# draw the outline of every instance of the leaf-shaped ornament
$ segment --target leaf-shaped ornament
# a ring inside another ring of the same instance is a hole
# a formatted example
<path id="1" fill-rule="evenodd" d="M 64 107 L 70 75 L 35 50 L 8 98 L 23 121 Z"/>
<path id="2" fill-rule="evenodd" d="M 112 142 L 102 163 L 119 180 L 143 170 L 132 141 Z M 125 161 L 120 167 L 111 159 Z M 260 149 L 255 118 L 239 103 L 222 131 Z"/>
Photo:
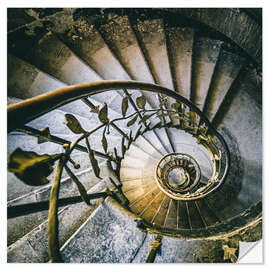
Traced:
<path id="1" fill-rule="evenodd" d="M 38 144 L 40 144 L 48 141 L 47 137 L 48 138 L 52 137 L 51 136 L 49 128 L 48 127 L 46 128 L 40 129 L 40 132 L 42 136 L 39 136 L 37 139 Z"/>
<path id="2" fill-rule="evenodd" d="M 100 169 L 98 165 L 98 163 L 94 155 L 94 151 L 92 149 L 88 149 L 89 153 L 89 155 L 90 161 L 96 177 L 100 178 Z"/>
<path id="3" fill-rule="evenodd" d="M 146 115 L 145 114 L 139 122 L 139 125 L 141 123 L 145 123 L 149 118 L 155 114 L 156 114 L 154 111 L 154 113 Z"/>
<path id="4" fill-rule="evenodd" d="M 105 134 L 105 132 L 103 132 L 102 143 L 103 148 L 105 152 L 106 154 L 107 152 L 108 145 L 107 140 Z"/>
<path id="5" fill-rule="evenodd" d="M 179 107 L 180 109 L 181 104 L 176 102 L 176 103 L 171 104 L 171 108 L 177 111 L 178 111 Z"/>
<path id="6" fill-rule="evenodd" d="M 178 116 L 171 116 L 175 119 L 178 119 L 183 121 L 186 120 L 184 117 Z"/>
<path id="7" fill-rule="evenodd" d="M 76 117 L 70 114 L 65 114 L 66 122 L 67 120 L 66 124 L 71 131 L 76 134 L 79 134 L 86 133 L 86 132 L 81 126 L 79 122 Z"/>
<path id="8" fill-rule="evenodd" d="M 187 112 L 187 113 L 189 116 L 191 122 L 195 124 L 197 123 L 197 114 L 195 112 L 191 111 L 192 112 Z"/>
<path id="9" fill-rule="evenodd" d="M 83 185 L 73 173 L 69 168 L 69 167 L 65 165 L 65 169 L 70 177 L 76 185 L 82 198 L 88 206 L 89 204 L 90 206 L 90 203 L 88 197 L 87 192 L 84 186 Z"/>
<path id="10" fill-rule="evenodd" d="M 18 148 L 13 152 L 11 153 L 8 159 L 8 171 L 12 172 L 22 181 L 26 184 L 32 186 L 46 185 L 49 182 L 47 178 L 53 171 L 53 165 L 55 161 L 60 155 L 58 154 L 50 156 L 51 155 L 39 155 L 34 152 L 30 152 L 24 151 Z"/>
<path id="11" fill-rule="evenodd" d="M 126 115 L 126 114 L 128 107 L 128 97 L 124 97 L 122 101 L 122 114 L 124 118 Z"/>
<path id="12" fill-rule="evenodd" d="M 100 111 L 99 112 L 98 116 L 100 121 L 103 123 L 107 123 L 109 122 L 108 115 L 108 110 L 107 105 L 105 102 L 104 104 Z"/>
<path id="13" fill-rule="evenodd" d="M 133 125 L 136 121 L 138 117 L 138 114 L 136 114 L 136 116 L 130 120 L 127 124 L 128 127 Z"/>
<path id="14" fill-rule="evenodd" d="M 136 97 L 136 102 L 137 106 L 141 109 L 144 109 L 146 104 L 146 99 L 144 95 L 141 96 L 137 98 Z"/>
<path id="15" fill-rule="evenodd" d="M 168 117 L 166 116 L 171 116 L 176 113 L 171 112 L 169 113 L 162 113 L 158 115 L 159 118 Z"/>

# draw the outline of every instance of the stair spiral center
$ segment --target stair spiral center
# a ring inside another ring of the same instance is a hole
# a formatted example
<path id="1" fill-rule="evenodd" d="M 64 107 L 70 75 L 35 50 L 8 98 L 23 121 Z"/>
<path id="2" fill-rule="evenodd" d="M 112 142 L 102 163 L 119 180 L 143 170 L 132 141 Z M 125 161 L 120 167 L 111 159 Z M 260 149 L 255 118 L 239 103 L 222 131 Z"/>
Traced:
<path id="1" fill-rule="evenodd" d="M 201 174 L 200 168 L 198 164 L 194 158 L 190 155 L 182 153 L 171 153 L 161 158 L 156 167 L 155 172 L 155 179 L 160 189 L 166 194 L 172 198 L 177 200 L 181 200 L 183 195 L 192 190 L 199 182 Z"/>

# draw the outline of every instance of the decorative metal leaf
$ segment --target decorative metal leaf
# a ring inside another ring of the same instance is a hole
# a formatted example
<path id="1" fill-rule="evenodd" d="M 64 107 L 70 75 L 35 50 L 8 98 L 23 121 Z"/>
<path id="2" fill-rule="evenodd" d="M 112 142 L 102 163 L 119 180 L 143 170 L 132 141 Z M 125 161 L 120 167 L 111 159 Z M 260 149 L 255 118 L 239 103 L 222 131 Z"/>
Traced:
<path id="1" fill-rule="evenodd" d="M 97 106 L 99 105 L 95 106 L 92 108 L 91 108 L 90 112 L 95 113 L 99 113 L 99 106 Z"/>
<path id="2" fill-rule="evenodd" d="M 100 111 L 99 112 L 98 116 L 100 121 L 103 123 L 108 123 L 109 121 L 108 116 L 108 112 L 107 105 L 105 102 L 104 104 Z"/>
<path id="3" fill-rule="evenodd" d="M 96 177 L 100 178 L 100 169 L 98 165 L 98 163 L 94 155 L 94 151 L 92 149 L 88 149 L 89 153 L 89 157 L 91 162 L 92 167 L 96 176 Z"/>
<path id="4" fill-rule="evenodd" d="M 196 113 L 191 111 L 192 112 L 187 112 L 187 113 L 189 116 L 191 122 L 196 124 L 197 120 L 196 122 L 197 114 Z"/>
<path id="5" fill-rule="evenodd" d="M 65 166 L 65 168 L 68 174 L 73 181 L 76 185 L 82 198 L 88 206 L 89 204 L 90 206 L 90 203 L 88 197 L 87 192 L 84 186 L 83 185 L 73 173 L 69 168 L 68 166 Z"/>
<path id="6" fill-rule="evenodd" d="M 139 122 L 139 125 L 141 123 L 145 123 L 149 118 L 155 114 L 156 114 L 154 111 L 154 113 L 146 115 L 145 114 Z"/>
<path id="7" fill-rule="evenodd" d="M 144 95 L 141 96 L 137 98 L 136 97 L 136 102 L 137 106 L 141 109 L 144 109 L 146 104 L 146 99 Z"/>
<path id="8" fill-rule="evenodd" d="M 124 156 L 124 154 L 126 151 L 126 147 L 124 143 L 125 143 L 125 140 L 123 136 L 122 141 L 121 149 L 122 151 L 122 156 Z"/>
<path id="9" fill-rule="evenodd" d="M 178 111 L 179 107 L 180 109 L 181 104 L 176 102 L 176 103 L 171 104 L 171 108 L 177 111 Z"/>
<path id="10" fill-rule="evenodd" d="M 67 122 L 66 124 L 73 133 L 77 134 L 86 133 L 86 132 L 81 126 L 79 122 L 76 118 L 76 117 L 70 114 L 65 114 L 65 117 Z"/>
<path id="11" fill-rule="evenodd" d="M 48 127 L 45 128 L 41 129 L 40 130 L 40 131 L 43 137 L 41 137 L 40 135 L 37 139 L 38 144 L 40 144 L 49 141 L 46 139 L 47 138 L 50 138 L 51 134 L 50 135 L 50 131 Z M 45 137 L 46 137 L 45 139 L 44 136 Z"/>
<path id="12" fill-rule="evenodd" d="M 128 107 L 128 97 L 124 97 L 122 101 L 122 114 L 124 118 L 126 115 L 126 114 Z"/>
<path id="13" fill-rule="evenodd" d="M 171 116 L 176 119 L 183 120 L 183 121 L 186 120 L 184 117 L 173 115 L 175 116 Z"/>
<path id="14" fill-rule="evenodd" d="M 136 114 L 136 116 L 127 123 L 127 125 L 128 127 L 133 125 L 136 121 L 138 117 L 138 114 Z"/>
<path id="15" fill-rule="evenodd" d="M 157 116 L 160 118 L 161 118 L 169 116 L 172 116 L 176 113 L 169 112 L 171 113 L 162 113 Z"/>
<path id="16" fill-rule="evenodd" d="M 108 145 L 107 140 L 105 134 L 105 132 L 103 132 L 102 143 L 103 148 L 105 152 L 106 154 L 107 152 Z"/>
<path id="17" fill-rule="evenodd" d="M 161 101 L 159 105 L 160 109 L 162 109 L 162 106 L 166 104 L 167 100 L 165 99 L 161 100 Z"/>
<path id="18" fill-rule="evenodd" d="M 51 155 L 53 156 L 47 155 L 39 155 L 34 152 L 28 152 L 24 151 L 18 148 L 12 153 L 11 153 L 8 159 L 8 171 L 12 172 L 23 182 L 28 185 L 35 186 L 44 185 L 49 182 L 47 178 L 51 173 L 53 169 L 52 165 L 54 164 L 55 160 L 61 156 L 61 154 Z"/>

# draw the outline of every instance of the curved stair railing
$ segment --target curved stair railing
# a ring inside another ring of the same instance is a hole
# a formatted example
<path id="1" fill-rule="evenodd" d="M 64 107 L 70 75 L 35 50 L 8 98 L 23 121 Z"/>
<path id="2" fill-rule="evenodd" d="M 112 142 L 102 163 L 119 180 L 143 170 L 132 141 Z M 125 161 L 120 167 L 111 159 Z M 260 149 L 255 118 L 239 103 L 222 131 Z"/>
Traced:
<path id="1" fill-rule="evenodd" d="M 63 145 L 63 152 L 52 155 L 41 155 L 18 148 L 8 157 L 8 170 L 13 173 L 26 184 L 34 186 L 48 184 L 47 178 L 53 171 L 53 165 L 57 163 L 49 201 L 25 205 L 8 207 L 8 217 L 13 217 L 38 211 L 49 209 L 48 237 L 49 243 L 49 255 L 52 262 L 61 262 L 60 248 L 58 238 L 58 206 L 65 205 L 82 201 L 89 205 L 91 200 L 108 196 L 112 196 L 128 209 L 128 201 L 121 191 L 121 185 L 113 182 L 116 189 L 88 195 L 86 189 L 71 169 L 69 163 L 76 169 L 81 166 L 70 157 L 74 149 L 88 153 L 91 166 L 96 177 L 100 178 L 100 168 L 97 157 L 101 157 L 107 160 L 108 165 L 118 178 L 122 159 L 132 143 L 140 136 L 151 130 L 163 128 L 174 128 L 183 130 L 197 139 L 197 143 L 202 145 L 209 153 L 212 163 L 212 174 L 206 182 L 200 182 L 200 169 L 196 161 L 196 157 L 192 157 L 183 153 L 172 153 L 162 158 L 156 168 L 156 181 L 162 191 L 172 198 L 178 200 L 194 200 L 202 198 L 217 190 L 224 182 L 228 173 L 230 165 L 229 151 L 225 141 L 199 109 L 192 103 L 175 92 L 163 87 L 153 84 L 131 81 L 103 81 L 99 82 L 76 85 L 57 90 L 8 106 L 8 132 L 16 130 L 37 137 L 39 143 L 48 141 Z M 78 137 L 71 142 L 51 134 L 48 126 L 39 131 L 25 124 L 59 107 L 81 98 L 90 108 L 92 113 L 97 114 L 100 124 L 90 130 L 85 130 L 77 118 L 71 114 L 65 114 L 67 127 Z M 95 106 L 88 97 L 107 91 L 117 91 L 121 97 L 121 117 L 110 119 L 108 112 L 108 106 L 105 102 L 102 107 Z M 64 170 L 76 185 L 81 197 L 74 197 L 59 199 L 59 191 L 61 183 L 61 177 Z M 107 135 L 113 128 L 121 137 L 121 153 L 115 147 L 109 152 Z M 103 151 L 97 151 L 92 145 L 91 135 L 102 132 L 101 141 Z M 172 183 L 171 175 L 176 175 L 179 183 Z M 120 128 L 124 125 L 131 130 L 128 134 Z M 134 108 L 130 114 L 128 108 Z M 155 106 L 152 105 L 154 97 Z M 82 143 L 85 142 L 86 148 Z"/>

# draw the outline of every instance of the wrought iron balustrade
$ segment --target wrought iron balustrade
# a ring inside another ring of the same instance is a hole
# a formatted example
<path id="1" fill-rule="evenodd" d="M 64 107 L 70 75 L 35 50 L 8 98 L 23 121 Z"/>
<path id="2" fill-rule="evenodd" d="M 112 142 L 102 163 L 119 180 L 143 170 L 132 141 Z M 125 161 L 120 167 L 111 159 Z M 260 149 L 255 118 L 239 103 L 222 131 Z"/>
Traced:
<path id="1" fill-rule="evenodd" d="M 27 185 L 43 185 L 48 183 L 47 177 L 53 172 L 53 164 L 57 163 L 54 178 L 51 189 L 50 202 L 45 202 L 35 205 L 21 206 L 20 211 L 25 210 L 25 214 L 49 207 L 49 223 L 48 228 L 49 236 L 49 255 L 53 262 L 61 261 L 58 237 L 58 207 L 63 203 L 75 203 L 82 200 L 87 204 L 95 197 L 116 196 L 122 204 L 128 208 L 127 202 L 121 194 L 121 187 L 113 191 L 108 190 L 98 194 L 87 194 L 86 189 L 72 170 L 69 163 L 77 170 L 80 165 L 71 158 L 72 151 L 76 150 L 88 153 L 90 163 L 97 178 L 101 178 L 99 163 L 97 157 L 101 157 L 107 160 L 110 167 L 115 169 L 114 173 L 118 178 L 122 159 L 132 143 L 139 137 L 151 130 L 172 128 L 183 130 L 197 139 L 197 143 L 202 145 L 209 153 L 212 163 L 212 174 L 205 184 L 200 181 L 200 171 L 194 157 L 189 157 L 183 153 L 173 154 L 175 159 L 167 160 L 163 157 L 164 164 L 159 163 L 156 169 L 157 181 L 162 190 L 174 199 L 181 200 L 195 200 L 206 196 L 220 187 L 226 178 L 230 164 L 229 152 L 225 141 L 199 109 L 189 101 L 172 90 L 153 84 L 131 81 L 103 81 L 99 82 L 70 86 L 8 106 L 8 131 L 19 131 L 38 138 L 38 143 L 49 141 L 63 146 L 63 152 L 53 155 L 39 155 L 26 149 L 17 149 L 8 157 L 8 170 L 14 174 Z M 27 123 L 55 109 L 80 98 L 91 109 L 90 113 L 96 114 L 100 124 L 89 130 L 85 130 L 79 120 L 73 114 L 65 113 L 66 125 L 77 138 L 73 141 L 69 141 L 51 134 L 48 126 L 41 130 L 30 127 Z M 98 106 L 91 101 L 97 94 L 116 90 L 121 100 L 121 117 L 110 118 L 108 103 Z M 59 191 L 64 170 L 76 185 L 81 196 L 81 200 L 75 198 L 62 202 L 59 198 Z M 109 148 L 109 133 L 113 128 L 121 138 L 120 148 L 114 147 Z M 94 149 L 91 137 L 101 131 L 102 135 L 100 139 L 103 150 Z M 174 186 L 170 182 L 169 176 L 175 168 L 178 168 L 177 177 L 180 182 Z M 168 188 L 166 192 L 163 184 Z M 124 132 L 128 128 L 130 132 Z M 169 190 L 174 190 L 172 194 Z M 10 207 L 10 217 L 12 216 Z"/>

